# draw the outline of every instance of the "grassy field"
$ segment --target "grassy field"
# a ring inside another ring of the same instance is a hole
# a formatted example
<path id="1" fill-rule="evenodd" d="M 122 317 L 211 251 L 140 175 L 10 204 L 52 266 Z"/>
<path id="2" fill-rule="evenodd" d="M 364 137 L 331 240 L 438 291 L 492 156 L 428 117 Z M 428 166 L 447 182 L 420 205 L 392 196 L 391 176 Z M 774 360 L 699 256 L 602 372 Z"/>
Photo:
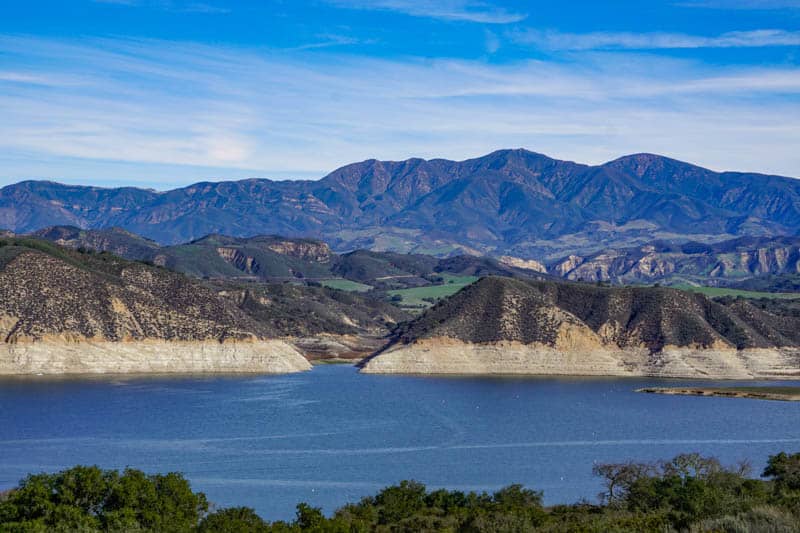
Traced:
<path id="1" fill-rule="evenodd" d="M 698 292 L 710 297 L 729 296 L 735 297 L 740 296 L 746 298 L 774 298 L 793 299 L 800 298 L 800 293 L 780 293 L 753 291 L 715 287 L 697 286 L 686 284 L 678 284 L 671 287 L 687 291 Z"/>
<path id="2" fill-rule="evenodd" d="M 444 284 L 421 287 L 387 291 L 390 296 L 400 295 L 403 300 L 398 304 L 402 307 L 413 308 L 427 308 L 433 304 L 424 298 L 440 299 L 454 294 L 464 287 L 480 279 L 474 276 L 456 276 L 446 273 L 441 275 L 444 280 Z"/>
<path id="3" fill-rule="evenodd" d="M 321 285 L 331 288 L 345 291 L 358 292 L 365 292 L 371 290 L 372 286 L 368 285 L 345 279 L 329 279 L 320 281 Z"/>

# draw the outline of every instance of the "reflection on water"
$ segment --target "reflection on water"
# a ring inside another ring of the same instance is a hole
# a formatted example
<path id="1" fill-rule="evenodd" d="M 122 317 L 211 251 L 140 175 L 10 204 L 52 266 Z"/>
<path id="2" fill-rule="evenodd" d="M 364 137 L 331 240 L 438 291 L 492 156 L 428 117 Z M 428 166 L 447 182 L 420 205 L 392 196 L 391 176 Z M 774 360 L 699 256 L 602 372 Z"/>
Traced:
<path id="1" fill-rule="evenodd" d="M 432 486 L 463 490 L 494 490 L 514 482 L 544 491 L 547 503 L 594 498 L 602 487 L 590 474 L 594 462 L 661 459 L 683 452 L 713 454 L 730 463 L 748 458 L 758 470 L 771 452 L 800 450 L 800 403 L 640 394 L 632 391 L 639 387 L 666 384 L 665 379 L 447 378 L 360 375 L 350 366 L 321 365 L 308 373 L 282 376 L 133 376 L 7 379 L 0 381 L 0 488 L 12 486 L 28 472 L 53 471 L 77 464 L 96 464 L 108 468 L 136 467 L 151 472 L 181 471 L 217 505 L 250 505 L 268 519 L 291 518 L 296 502 L 307 501 L 328 511 L 402 479 L 413 478 Z"/>

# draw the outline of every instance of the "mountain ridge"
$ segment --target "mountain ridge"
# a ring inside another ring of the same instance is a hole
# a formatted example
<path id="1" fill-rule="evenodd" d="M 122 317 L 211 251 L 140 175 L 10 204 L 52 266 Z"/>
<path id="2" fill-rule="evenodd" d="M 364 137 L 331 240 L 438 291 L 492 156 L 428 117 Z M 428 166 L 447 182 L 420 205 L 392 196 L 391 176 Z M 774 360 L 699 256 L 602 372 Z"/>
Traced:
<path id="1" fill-rule="evenodd" d="M 574 252 L 587 253 L 610 245 L 634 245 L 658 239 L 679 238 L 709 242 L 747 235 L 773 236 L 800 232 L 800 181 L 788 177 L 727 171 L 718 172 L 655 154 L 631 154 L 594 166 L 556 159 L 523 149 L 506 149 L 463 161 L 414 158 L 402 161 L 367 160 L 340 167 L 319 180 L 281 181 L 262 179 L 198 183 L 162 192 L 127 187 L 101 188 L 28 181 L 0 188 L 0 226 L 19 233 L 56 225 L 72 225 L 92 229 L 117 226 L 167 245 L 189 241 L 212 232 L 242 237 L 264 233 L 323 239 L 340 251 L 361 247 L 379 250 L 448 253 L 472 248 L 480 253 L 542 259 Z"/>

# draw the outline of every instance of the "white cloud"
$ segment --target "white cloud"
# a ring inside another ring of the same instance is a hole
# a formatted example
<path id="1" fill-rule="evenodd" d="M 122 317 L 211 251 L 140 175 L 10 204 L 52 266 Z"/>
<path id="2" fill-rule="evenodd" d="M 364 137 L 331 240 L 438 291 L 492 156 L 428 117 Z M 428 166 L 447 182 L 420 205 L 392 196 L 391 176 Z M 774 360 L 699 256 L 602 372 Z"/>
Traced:
<path id="1" fill-rule="evenodd" d="M 410 156 L 464 158 L 479 155 L 497 148 L 522 146 L 563 158 L 596 164 L 635 151 L 657 152 L 716 168 L 761 171 L 800 176 L 800 127 L 794 117 L 800 116 L 800 73 L 797 69 L 708 67 L 687 61 L 621 53 L 582 54 L 573 63 L 533 61 L 496 65 L 473 61 L 404 59 L 384 60 L 302 51 L 260 51 L 169 42 L 110 39 L 78 42 L 0 36 L 0 55 L 17 58 L 0 77 L 0 174 L 6 182 L 19 180 L 26 169 L 56 180 L 66 168 L 113 168 L 89 162 L 113 161 L 126 177 L 139 171 L 152 180 L 151 168 L 186 169 L 175 174 L 186 180 L 214 177 L 322 175 L 340 165 L 368 158 L 402 159 Z M 48 177 L 41 161 L 55 161 Z M 53 80 L 58 83 L 27 83 L 31 80 Z"/>
<path id="2" fill-rule="evenodd" d="M 514 42 L 531 45 L 548 50 L 612 50 L 625 49 L 642 50 L 665 49 L 722 48 L 734 48 L 780 46 L 800 46 L 800 32 L 775 29 L 760 29 L 762 30 L 728 32 L 717 36 L 702 36 L 673 33 L 596 32 L 579 34 L 552 31 L 526 30 L 509 33 Z"/>
<path id="3" fill-rule="evenodd" d="M 413 16 L 456 21 L 464 21 L 489 24 L 507 24 L 521 21 L 526 18 L 527 14 L 515 13 L 482 1 L 460 0 L 326 0 L 331 4 L 341 7 L 354 9 L 392 11 Z"/>

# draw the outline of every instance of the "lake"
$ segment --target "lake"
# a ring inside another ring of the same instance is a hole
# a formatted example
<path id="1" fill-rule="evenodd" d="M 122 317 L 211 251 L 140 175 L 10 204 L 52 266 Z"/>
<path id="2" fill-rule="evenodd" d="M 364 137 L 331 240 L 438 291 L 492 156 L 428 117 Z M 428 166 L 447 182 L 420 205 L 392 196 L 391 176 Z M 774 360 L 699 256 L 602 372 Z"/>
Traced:
<path id="1" fill-rule="evenodd" d="M 96 464 L 106 468 L 134 467 L 150 472 L 181 471 L 219 506 L 247 505 L 269 520 L 292 518 L 295 504 L 304 500 L 329 512 L 345 502 L 353 501 L 403 479 L 416 479 L 432 487 L 491 491 L 516 482 L 544 492 L 546 503 L 594 500 L 602 485 L 591 473 L 594 462 L 667 459 L 681 452 L 712 454 L 729 463 L 748 459 L 759 474 L 768 455 L 781 451 L 800 451 L 800 403 L 642 394 L 633 390 L 645 386 L 735 384 L 730 382 L 676 381 L 654 379 L 538 378 L 455 378 L 359 375 L 352 366 L 321 364 L 308 373 L 277 376 L 108 377 L 56 379 L 46 377 L 0 380 L 0 489 L 11 487 L 29 472 L 54 471 L 78 464 Z"/>

